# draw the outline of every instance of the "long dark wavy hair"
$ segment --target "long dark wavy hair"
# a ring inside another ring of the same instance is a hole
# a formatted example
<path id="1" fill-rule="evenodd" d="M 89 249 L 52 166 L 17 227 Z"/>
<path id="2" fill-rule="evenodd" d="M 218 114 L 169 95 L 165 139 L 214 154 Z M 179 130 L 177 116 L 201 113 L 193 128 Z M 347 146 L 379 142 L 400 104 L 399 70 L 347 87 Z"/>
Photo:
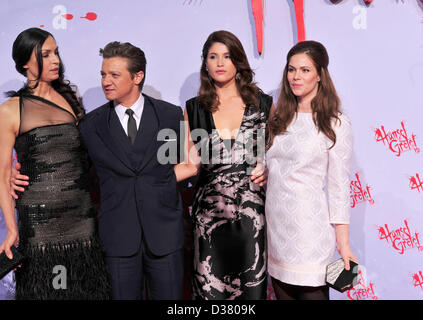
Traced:
<path id="1" fill-rule="evenodd" d="M 35 55 L 37 62 L 39 72 L 35 85 L 30 87 L 27 82 L 19 91 L 10 91 L 5 94 L 10 97 L 17 96 L 21 94 L 31 94 L 36 87 L 38 87 L 43 68 L 42 47 L 47 38 L 50 36 L 54 39 L 52 34 L 44 30 L 37 28 L 29 28 L 20 33 L 15 40 L 13 44 L 12 56 L 15 63 L 15 67 L 18 72 L 27 77 L 27 71 L 24 67 L 30 59 L 35 48 Z M 85 115 L 85 110 L 80 100 L 76 95 L 76 90 L 74 90 L 70 84 L 70 82 L 64 79 L 64 66 L 59 55 L 59 78 L 51 82 L 51 87 L 64 97 L 71 107 L 77 118 L 80 119 Z"/>
<path id="2" fill-rule="evenodd" d="M 207 59 L 210 47 L 217 42 L 224 44 L 228 48 L 231 61 L 234 65 L 237 71 L 235 80 L 238 91 L 245 105 L 259 107 L 258 94 L 260 90 L 254 81 L 253 83 L 254 73 L 250 66 L 243 47 L 239 39 L 233 34 L 227 31 L 222 30 L 220 31 L 216 31 L 210 34 L 203 46 L 202 53 L 202 62 L 200 74 L 201 85 L 199 91 L 199 98 L 202 105 L 208 110 L 213 113 L 217 110 L 220 102 L 216 90 L 214 81 L 209 75 L 206 68 Z"/>
<path id="3" fill-rule="evenodd" d="M 270 148 L 276 135 L 286 132 L 288 125 L 290 124 L 297 112 L 298 104 L 297 98 L 293 93 L 290 87 L 287 76 L 289 63 L 292 56 L 303 53 L 308 55 L 312 60 L 320 78 L 317 94 L 311 102 L 311 107 L 313 115 L 313 120 L 319 131 L 323 132 L 333 143 L 331 149 L 336 142 L 336 135 L 331 125 L 333 120 L 339 120 L 340 108 L 340 101 L 328 71 L 329 57 L 325 48 L 321 43 L 314 41 L 304 41 L 298 43 L 288 52 L 282 80 L 282 89 L 277 104 L 276 109 L 272 117 L 269 118 L 267 129 L 268 133 L 268 140 L 267 149 Z"/>

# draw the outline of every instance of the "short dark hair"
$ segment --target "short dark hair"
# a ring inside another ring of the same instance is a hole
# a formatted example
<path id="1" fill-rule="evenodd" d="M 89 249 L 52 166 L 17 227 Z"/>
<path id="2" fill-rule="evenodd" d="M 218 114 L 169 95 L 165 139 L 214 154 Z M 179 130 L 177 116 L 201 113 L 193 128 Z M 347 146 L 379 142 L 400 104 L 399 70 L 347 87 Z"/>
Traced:
<path id="1" fill-rule="evenodd" d="M 144 75 L 143 79 L 139 85 L 139 90 L 141 91 L 143 87 L 145 81 L 146 71 L 146 60 L 144 52 L 139 48 L 135 46 L 128 42 L 123 43 L 116 41 L 107 44 L 104 49 L 100 49 L 100 55 L 105 59 L 109 58 L 118 57 L 126 58 L 128 61 L 128 70 L 132 76 L 136 73 L 143 71 Z"/>

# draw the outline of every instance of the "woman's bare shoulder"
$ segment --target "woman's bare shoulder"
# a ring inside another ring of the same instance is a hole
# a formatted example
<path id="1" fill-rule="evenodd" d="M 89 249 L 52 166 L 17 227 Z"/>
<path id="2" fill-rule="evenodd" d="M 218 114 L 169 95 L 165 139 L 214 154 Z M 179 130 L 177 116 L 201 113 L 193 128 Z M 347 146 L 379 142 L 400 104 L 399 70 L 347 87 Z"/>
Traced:
<path id="1" fill-rule="evenodd" d="M 19 97 L 12 97 L 4 102 L 4 103 L 0 105 L 0 120 L 1 122 L 6 121 L 11 121 L 13 122 L 14 120 L 18 121 L 19 119 Z"/>
<path id="2" fill-rule="evenodd" d="M 0 112 L 2 111 L 6 112 L 8 111 L 12 111 L 12 112 L 19 108 L 19 97 L 12 97 L 0 105 Z"/>

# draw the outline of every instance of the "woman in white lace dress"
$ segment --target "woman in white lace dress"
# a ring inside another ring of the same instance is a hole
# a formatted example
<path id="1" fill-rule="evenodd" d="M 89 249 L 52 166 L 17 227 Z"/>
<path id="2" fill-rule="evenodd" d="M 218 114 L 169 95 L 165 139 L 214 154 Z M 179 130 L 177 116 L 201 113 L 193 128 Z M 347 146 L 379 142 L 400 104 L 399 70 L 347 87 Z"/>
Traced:
<path id="1" fill-rule="evenodd" d="M 278 299 L 329 299 L 329 289 L 325 283 L 326 266 L 333 261 L 335 245 L 349 270 L 349 260 L 357 261 L 349 246 L 349 163 L 351 158 L 353 142 L 350 121 L 340 110 L 340 103 L 327 68 L 329 60 L 326 50 L 322 44 L 314 41 L 305 41 L 297 44 L 289 51 L 282 81 L 282 89 L 276 109 L 271 111 L 268 128 L 269 138 L 266 160 L 269 173 L 265 204 L 267 225 L 268 245 L 268 269 Z M 328 199 L 324 190 L 327 185 Z"/>

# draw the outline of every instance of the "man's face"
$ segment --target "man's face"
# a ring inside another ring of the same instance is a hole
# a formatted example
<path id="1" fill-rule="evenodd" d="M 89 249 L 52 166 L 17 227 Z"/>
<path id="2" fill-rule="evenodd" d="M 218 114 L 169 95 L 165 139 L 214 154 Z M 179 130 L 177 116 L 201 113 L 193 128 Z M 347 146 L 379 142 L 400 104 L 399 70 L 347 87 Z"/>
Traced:
<path id="1" fill-rule="evenodd" d="M 105 95 L 108 100 L 114 100 L 115 102 L 123 105 L 129 107 L 135 102 L 139 95 L 139 84 L 142 80 L 145 74 L 141 71 L 131 76 L 131 74 L 128 70 L 128 62 L 126 58 L 120 57 L 113 57 L 111 58 L 107 58 L 103 60 L 101 73 L 102 81 L 102 88 Z"/>

